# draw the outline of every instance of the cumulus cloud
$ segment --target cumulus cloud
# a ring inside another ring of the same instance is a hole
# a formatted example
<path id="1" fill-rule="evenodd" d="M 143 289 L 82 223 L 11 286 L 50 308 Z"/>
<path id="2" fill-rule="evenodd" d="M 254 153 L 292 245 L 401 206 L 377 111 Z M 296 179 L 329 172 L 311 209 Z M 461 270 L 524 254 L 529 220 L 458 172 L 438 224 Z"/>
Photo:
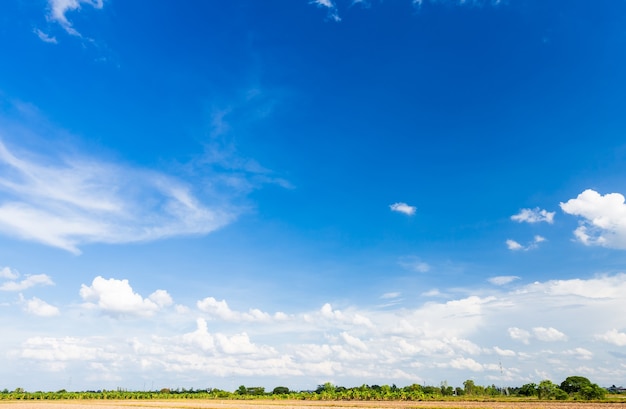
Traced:
<path id="1" fill-rule="evenodd" d="M 551 280 L 543 282 L 537 282 L 520 288 L 518 291 L 525 294 L 532 293 L 537 293 L 546 294 L 552 297 L 559 297 L 572 296 L 598 300 L 607 299 L 618 299 L 626 293 L 626 274 L 621 273 L 613 275 L 599 275 L 593 278 L 585 279 Z"/>
<path id="2" fill-rule="evenodd" d="M 492 277 L 486 280 L 492 284 L 500 286 L 505 285 L 520 279 L 520 277 L 516 276 L 495 276 L 497 277 Z"/>
<path id="3" fill-rule="evenodd" d="M 531 241 L 525 246 L 514 240 L 510 239 L 506 240 L 506 244 L 508 249 L 512 251 L 520 251 L 518 250 L 526 251 L 538 248 L 539 243 L 546 241 L 546 239 L 539 235 L 535 235 L 532 241 Z"/>
<path id="4" fill-rule="evenodd" d="M 406 215 L 411 216 L 415 214 L 416 212 L 416 207 L 408 205 L 407 203 L 401 202 L 397 202 L 389 206 L 392 211 L 402 213 Z"/>
<path id="5" fill-rule="evenodd" d="M 373 325 L 369 319 L 363 315 L 358 313 L 350 312 L 345 313 L 340 310 L 334 309 L 330 303 L 325 303 L 319 311 L 319 315 L 323 318 L 329 320 L 334 321 L 356 325 L 362 325 L 368 327 L 372 327 Z"/>
<path id="6" fill-rule="evenodd" d="M 559 205 L 565 213 L 581 218 L 579 227 L 574 232 L 575 237 L 582 243 L 589 246 L 594 245 L 622 249 L 626 249 L 626 207 L 624 195 L 617 193 L 602 195 L 591 189 L 587 189 L 575 198 Z"/>
<path id="7" fill-rule="evenodd" d="M 596 335 L 595 339 L 602 341 L 621 347 L 626 346 L 626 333 L 620 332 L 616 329 L 612 329 L 604 333 Z"/>
<path id="8" fill-rule="evenodd" d="M 37 275 L 27 275 L 23 280 L 19 281 L 9 281 L 5 282 L 0 285 L 0 291 L 22 291 L 35 286 L 45 285 L 54 285 L 54 283 L 50 277 L 45 274 L 39 274 Z"/>
<path id="9" fill-rule="evenodd" d="M 534 223 L 545 222 L 551 224 L 555 221 L 554 220 L 555 212 L 549 212 L 545 209 L 541 209 L 537 207 L 538 208 L 530 209 L 526 208 L 521 210 L 518 214 L 511 216 L 511 220 L 516 221 L 520 223 L 524 222 L 529 223 Z"/>
<path id="10" fill-rule="evenodd" d="M 281 312 L 277 312 L 273 316 L 268 313 L 255 308 L 250 308 L 248 312 L 235 311 L 230 308 L 225 300 L 219 301 L 212 297 L 207 297 L 196 302 L 196 305 L 199 310 L 208 314 L 210 317 L 225 321 L 240 322 L 268 322 L 273 320 L 278 321 L 283 321 L 289 319 L 288 315 Z"/>
<path id="11" fill-rule="evenodd" d="M 495 353 L 500 356 L 511 357 L 518 355 L 515 352 L 515 351 L 507 349 L 503 349 L 496 346 L 496 347 L 493 348 Z"/>
<path id="12" fill-rule="evenodd" d="M 519 243 L 516 241 L 511 239 L 507 239 L 506 242 L 507 247 L 510 251 L 511 250 L 515 251 L 524 249 L 524 246 L 523 246 Z"/>
<path id="13" fill-rule="evenodd" d="M 36 297 L 29 299 L 25 299 L 20 293 L 20 301 L 24 306 L 24 310 L 29 313 L 35 315 L 43 317 L 50 317 L 59 315 L 60 312 L 58 308 L 54 306 L 49 304 L 42 300 Z"/>
<path id="14" fill-rule="evenodd" d="M 356 337 L 351 335 L 348 333 L 344 331 L 344 332 L 340 333 L 341 338 L 345 341 L 346 344 L 358 349 L 364 351 L 368 349 L 366 345 L 363 341 Z"/>
<path id="15" fill-rule="evenodd" d="M 150 374 L 159 383 L 175 379 L 202 379 L 209 372 L 215 375 L 217 383 L 226 384 L 224 377 L 238 376 L 277 381 L 286 375 L 304 389 L 312 377 L 335 380 L 348 384 L 370 378 L 389 383 L 400 381 L 415 382 L 416 372 L 427 373 L 434 379 L 448 379 L 460 385 L 470 371 L 478 376 L 477 383 L 503 378 L 497 360 L 507 358 L 506 380 L 520 384 L 534 381 L 533 377 L 560 379 L 578 371 L 581 361 L 613 362 L 604 342 L 619 346 L 626 343 L 621 314 L 614 313 L 625 310 L 626 275 L 612 275 L 583 279 L 554 280 L 508 289 L 499 287 L 486 289 L 490 296 L 454 297 L 455 291 L 449 291 L 445 301 L 429 301 L 422 304 L 389 309 L 371 309 L 349 306 L 338 309 L 328 303 L 312 311 L 291 313 L 289 325 L 278 324 L 275 320 L 264 321 L 262 325 L 249 325 L 242 312 L 232 309 L 226 302 L 213 299 L 203 300 L 206 316 L 197 317 L 197 313 L 178 315 L 142 315 L 141 319 L 116 321 L 111 325 L 103 324 L 100 335 L 88 338 L 70 337 L 31 338 L 19 348 L 9 352 L 22 365 L 62 368 L 77 374 L 97 367 L 110 368 L 107 376 L 125 378 Z M 122 299 L 135 298 L 131 304 L 142 310 L 145 299 L 153 303 L 170 304 L 170 296 L 158 291 L 146 298 L 138 296 L 126 285 L 116 292 Z M 609 382 L 617 376 L 621 363 L 606 365 L 597 382 Z M 82 362 L 79 357 L 90 352 L 91 356 Z M 219 315 L 230 319 L 208 320 Z"/>
<path id="16" fill-rule="evenodd" d="M 534 335 L 538 340 L 546 342 L 564 341 L 567 340 L 567 336 L 563 333 L 556 329 L 551 327 L 550 328 L 540 327 L 536 327 L 532 329 Z"/>
<path id="17" fill-rule="evenodd" d="M 42 337 L 41 336 L 28 338 L 23 344 L 18 356 L 24 359 L 32 359 L 50 362 L 57 362 L 62 364 L 59 370 L 65 367 L 64 363 L 68 361 L 81 361 L 88 362 L 104 358 L 114 358 L 114 352 L 107 352 L 103 346 L 96 342 L 96 346 L 92 346 L 90 341 L 74 337 L 65 337 L 61 338 L 49 337 Z"/>
<path id="18" fill-rule="evenodd" d="M 460 357 L 454 359 L 449 362 L 449 367 L 460 370 L 469 370 L 475 372 L 479 372 L 484 370 L 483 365 L 474 360 L 475 359 L 469 358 Z"/>
<path id="19" fill-rule="evenodd" d="M 578 359 L 583 360 L 590 360 L 592 359 L 594 354 L 590 351 L 589 350 L 584 348 L 578 347 L 579 348 L 570 349 L 563 351 L 563 354 L 568 356 L 572 356 Z"/>
<path id="20" fill-rule="evenodd" d="M 79 254 L 79 244 L 91 242 L 118 243 L 146 241 L 181 235 L 207 234 L 231 222 L 235 217 L 234 213 L 223 207 L 206 205 L 194 193 L 191 185 L 159 172 L 131 168 L 84 157 L 51 157 L 34 159 L 34 155 L 29 153 L 15 154 L 0 141 L 0 166 L 5 169 L 0 177 L 0 231 L 7 235 L 38 242 Z"/>
<path id="21" fill-rule="evenodd" d="M 516 327 L 510 327 L 512 328 L 508 328 L 508 333 L 511 339 L 517 340 L 520 341 L 525 344 L 529 344 L 529 339 L 530 341 L 531 336 L 530 332 L 527 331 Z"/>
<path id="22" fill-rule="evenodd" d="M 89 308 L 96 308 L 109 315 L 114 316 L 150 316 L 164 307 L 172 304 L 172 300 L 168 293 L 163 290 L 158 290 L 146 298 L 134 292 L 128 281 L 129 280 L 105 279 L 98 275 L 93 281 L 91 286 L 82 285 L 79 293 L 82 299 L 86 301 L 85 306 Z"/>
<path id="23" fill-rule="evenodd" d="M 81 35 L 73 26 L 71 22 L 68 20 L 67 15 L 70 12 L 79 11 L 82 7 L 82 5 L 87 5 L 97 9 L 103 9 L 103 0 L 48 0 L 49 13 L 48 14 L 48 20 L 60 24 L 68 34 L 80 37 Z"/>
<path id="24" fill-rule="evenodd" d="M 16 280 L 19 277 L 19 273 L 9 267 L 3 267 L 0 271 L 0 278 Z"/>

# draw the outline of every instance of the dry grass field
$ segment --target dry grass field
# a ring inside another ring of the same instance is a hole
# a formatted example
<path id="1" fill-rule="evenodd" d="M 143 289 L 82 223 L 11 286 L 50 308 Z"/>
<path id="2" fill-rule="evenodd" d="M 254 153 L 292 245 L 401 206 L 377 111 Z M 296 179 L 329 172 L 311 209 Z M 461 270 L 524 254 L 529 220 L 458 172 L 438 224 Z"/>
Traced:
<path id="1" fill-rule="evenodd" d="M 134 400 L 112 401 L 91 401 L 72 400 L 68 401 L 0 401 L 0 409 L 150 409 L 315 409 L 469 409 L 626 409 L 626 402 L 605 401 L 601 402 L 588 402 L 570 401 L 566 402 L 548 401 L 525 402 L 519 401 L 495 401 L 491 402 L 481 401 L 392 401 L 304 401 L 288 400 L 284 401 L 258 400 L 187 400 L 165 401 L 140 401 Z"/>

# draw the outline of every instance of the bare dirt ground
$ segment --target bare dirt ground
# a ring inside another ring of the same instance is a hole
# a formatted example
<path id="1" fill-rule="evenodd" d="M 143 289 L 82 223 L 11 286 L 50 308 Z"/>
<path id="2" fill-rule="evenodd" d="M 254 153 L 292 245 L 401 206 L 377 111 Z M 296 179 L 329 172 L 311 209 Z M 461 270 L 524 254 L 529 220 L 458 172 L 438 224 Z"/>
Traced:
<path id="1" fill-rule="evenodd" d="M 496 401 L 492 402 L 474 401 L 373 401 L 303 401 L 287 400 L 283 401 L 259 400 L 250 401 L 240 400 L 187 400 L 153 401 L 145 400 L 103 401 L 72 401 L 0 401 L 0 409 L 149 409 L 414 409 L 560 409 L 626 409 L 626 402 L 557 402 L 553 401 L 545 402 Z"/>

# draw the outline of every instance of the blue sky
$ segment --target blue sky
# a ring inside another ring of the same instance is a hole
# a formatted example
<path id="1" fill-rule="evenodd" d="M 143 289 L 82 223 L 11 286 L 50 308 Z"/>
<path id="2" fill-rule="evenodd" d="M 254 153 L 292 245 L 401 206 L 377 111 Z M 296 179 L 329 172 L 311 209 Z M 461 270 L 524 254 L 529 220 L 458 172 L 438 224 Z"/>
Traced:
<path id="1" fill-rule="evenodd" d="M 518 385 L 581 374 L 602 385 L 626 384 L 626 272 L 626 184 L 626 118 L 626 2 L 615 0 L 587 1 L 307 0 L 151 2 L 108 0 L 6 0 L 0 6 L 0 324 L 0 387 L 34 390 L 187 387 L 218 387 L 234 391 L 240 384 L 311 389 L 327 381 L 342 385 L 427 383 Z"/>

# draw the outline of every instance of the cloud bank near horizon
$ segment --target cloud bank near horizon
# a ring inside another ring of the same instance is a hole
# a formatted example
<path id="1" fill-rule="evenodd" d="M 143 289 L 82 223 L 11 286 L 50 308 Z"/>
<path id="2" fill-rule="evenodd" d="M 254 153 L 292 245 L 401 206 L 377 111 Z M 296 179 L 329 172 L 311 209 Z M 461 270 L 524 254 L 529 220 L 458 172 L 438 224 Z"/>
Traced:
<path id="1" fill-rule="evenodd" d="M 101 322 L 101 328 L 86 338 L 78 333 L 61 336 L 31 337 L 11 346 L 9 355 L 54 376 L 57 372 L 89 373 L 86 384 L 114 379 L 121 382 L 129 372 L 141 377 L 158 375 L 157 380 L 164 383 L 168 375 L 187 373 L 189 379 L 199 379 L 208 372 L 224 381 L 231 377 L 267 377 L 271 379 L 287 376 L 297 379 L 340 380 L 348 383 L 351 379 L 432 383 L 440 370 L 453 371 L 460 380 L 480 373 L 481 379 L 505 381 L 509 384 L 536 382 L 546 377 L 554 379 L 576 372 L 605 383 L 623 374 L 615 368 L 605 373 L 612 349 L 626 344 L 626 337 L 619 317 L 595 322 L 592 317 L 625 309 L 626 274 L 599 275 L 589 279 L 553 280 L 518 285 L 505 290 L 490 290 L 481 295 L 462 296 L 409 308 L 400 303 L 392 308 L 378 309 L 350 307 L 339 310 L 327 303 L 318 310 L 270 314 L 251 306 L 248 312 L 233 310 L 223 301 L 208 297 L 186 307 L 183 314 L 174 304 L 175 300 L 166 290 L 157 290 L 145 297 L 135 291 L 128 280 L 96 277 L 90 285 L 82 285 L 80 295 L 87 304 L 53 307 L 39 299 L 21 300 L 32 313 L 48 320 L 64 320 L 69 313 L 77 319 L 77 307 L 86 321 L 105 313 L 111 320 Z M 495 285 L 510 284 L 520 277 L 496 277 L 492 280 Z M 594 370 L 584 363 L 593 358 L 598 363 Z M 248 322 L 244 332 L 232 322 Z M 497 361 L 506 362 L 506 370 L 502 375 Z M 109 368 L 104 372 L 93 373 L 91 367 Z M 582 321 L 588 323 L 584 328 L 577 324 Z"/>

